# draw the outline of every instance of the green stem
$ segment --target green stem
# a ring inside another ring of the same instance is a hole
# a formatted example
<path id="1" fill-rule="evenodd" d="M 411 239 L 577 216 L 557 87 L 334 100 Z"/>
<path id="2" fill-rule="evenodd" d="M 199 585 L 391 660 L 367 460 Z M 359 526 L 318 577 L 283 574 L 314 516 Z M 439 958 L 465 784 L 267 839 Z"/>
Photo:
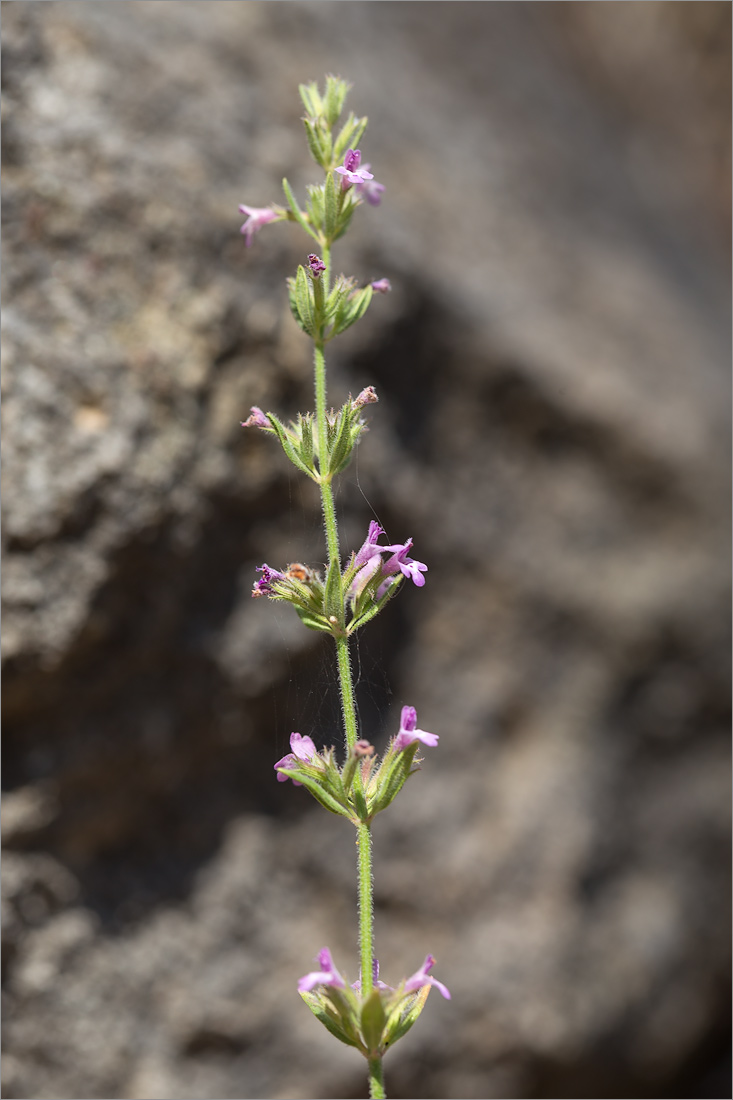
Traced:
<path id="1" fill-rule="evenodd" d="M 324 244 L 322 247 L 322 254 L 321 258 L 327 269 L 322 273 L 322 279 L 324 291 L 324 296 L 327 296 L 329 292 L 330 280 L 330 244 Z"/>
<path id="2" fill-rule="evenodd" d="M 361 972 L 361 995 L 365 998 L 371 994 L 373 987 L 373 963 L 374 953 L 373 930 L 374 911 L 373 896 L 371 834 L 369 824 L 361 822 L 357 827 L 359 915 L 359 948 Z M 353 748 L 358 736 L 354 689 L 348 642 L 346 636 L 336 636 L 339 678 L 347 751 Z M 319 468 L 323 474 L 327 460 L 326 373 L 323 340 L 316 340 L 314 352 L 315 395 L 319 456 Z M 333 492 L 329 478 L 320 481 L 322 507 L 330 567 L 335 561 L 340 570 L 340 550 Z M 370 1098 L 385 1098 L 381 1056 L 369 1058 L 369 1078 Z M 327 268 L 322 275 L 324 293 L 328 293 L 328 280 L 330 273 L 330 248 L 324 245 L 322 258 Z M 361 777 L 357 776 L 355 782 L 361 785 Z"/>
<path id="3" fill-rule="evenodd" d="M 336 637 L 339 677 L 347 751 L 352 749 L 357 739 L 357 723 L 352 675 L 347 637 Z"/>
<path id="4" fill-rule="evenodd" d="M 384 1087 L 382 1060 L 381 1056 L 376 1056 L 368 1060 L 369 1072 L 369 1093 L 371 1100 L 385 1100 L 386 1094 Z"/>
<path id="5" fill-rule="evenodd" d="M 319 459 L 319 467 L 322 477 L 328 460 L 326 405 L 326 378 L 324 348 L 322 343 L 316 341 L 314 353 L 315 395 Z M 330 480 L 321 480 L 320 484 L 323 514 L 330 566 L 334 560 L 340 561 L 338 534 L 334 500 Z"/>
<path id="6" fill-rule="evenodd" d="M 369 824 L 360 823 L 357 827 L 359 898 L 359 943 L 361 974 L 361 995 L 365 1000 L 371 994 L 373 987 L 373 960 L 374 956 L 373 937 L 373 895 L 371 833 Z"/>

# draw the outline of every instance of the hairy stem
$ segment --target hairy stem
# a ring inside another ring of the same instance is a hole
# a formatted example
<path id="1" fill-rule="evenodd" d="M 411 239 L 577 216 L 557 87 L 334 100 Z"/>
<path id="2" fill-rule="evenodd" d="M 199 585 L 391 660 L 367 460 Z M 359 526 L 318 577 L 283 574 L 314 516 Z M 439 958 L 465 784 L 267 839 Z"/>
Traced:
<path id="1" fill-rule="evenodd" d="M 361 973 L 361 994 L 365 998 L 371 994 L 373 987 L 373 961 L 374 957 L 373 928 L 374 911 L 373 898 L 371 834 L 369 824 L 361 823 L 357 827 L 359 924 L 359 949 Z M 314 352 L 315 395 L 320 470 L 322 477 L 320 484 L 322 507 L 330 567 L 335 561 L 340 571 L 340 554 L 334 498 L 330 480 L 323 477 L 328 459 L 326 404 L 326 372 L 323 340 L 316 340 Z M 347 752 L 353 748 L 358 737 L 355 699 L 348 640 L 345 636 L 336 636 L 336 641 L 341 699 Z M 369 1078 L 370 1098 L 385 1098 L 381 1056 L 369 1058 Z M 328 293 L 330 249 L 324 245 L 322 257 L 327 269 L 322 275 L 324 293 Z M 361 777 L 357 776 L 356 783 L 361 785 Z"/>
<path id="2" fill-rule="evenodd" d="M 352 749 L 357 739 L 357 724 L 353 683 L 350 659 L 348 638 L 339 636 L 336 640 L 341 698 L 347 751 Z"/>
<path id="3" fill-rule="evenodd" d="M 328 456 L 326 405 L 326 375 L 324 349 L 322 342 L 316 342 L 314 356 L 316 417 L 319 455 L 319 469 L 323 478 L 327 466 Z M 320 484 L 323 514 L 329 558 L 329 564 L 340 559 L 337 524 L 332 488 L 329 479 L 323 479 Z"/>
<path id="4" fill-rule="evenodd" d="M 373 894 L 371 832 L 368 824 L 360 823 L 357 827 L 359 897 L 359 943 L 361 974 L 361 996 L 367 999 L 373 990 L 373 960 L 374 956 L 373 939 Z"/>
<path id="5" fill-rule="evenodd" d="M 381 1056 L 376 1056 L 368 1060 L 369 1072 L 369 1093 L 371 1100 L 385 1100 L 386 1094 L 384 1084 L 382 1061 Z"/>

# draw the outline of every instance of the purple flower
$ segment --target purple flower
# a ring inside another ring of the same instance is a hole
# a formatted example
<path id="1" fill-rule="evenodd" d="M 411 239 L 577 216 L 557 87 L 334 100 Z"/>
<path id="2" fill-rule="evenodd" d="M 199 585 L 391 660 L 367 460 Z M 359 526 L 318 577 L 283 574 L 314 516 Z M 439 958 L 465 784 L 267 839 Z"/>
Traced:
<path id="1" fill-rule="evenodd" d="M 367 538 L 356 555 L 354 561 L 354 565 L 358 567 L 363 565 L 370 561 L 375 555 L 379 555 L 385 547 L 378 546 L 377 539 L 386 533 L 377 521 L 371 520 L 369 526 Z"/>
<path id="2" fill-rule="evenodd" d="M 373 179 L 373 177 L 357 184 L 356 189 L 358 194 L 362 195 L 370 205 L 376 206 L 380 205 L 383 192 L 385 191 L 385 186 Z M 370 167 L 366 164 L 365 168 Z"/>
<path id="3" fill-rule="evenodd" d="M 368 386 L 360 392 L 356 399 L 353 400 L 351 406 L 353 411 L 356 411 L 366 405 L 366 404 L 378 402 L 379 398 L 373 386 Z"/>
<path id="4" fill-rule="evenodd" d="M 318 960 L 320 971 L 311 972 L 300 979 L 298 983 L 298 992 L 309 992 L 317 985 L 329 985 L 338 988 L 345 988 L 347 984 L 335 968 L 329 949 L 325 947 L 319 953 Z"/>
<path id="5" fill-rule="evenodd" d="M 393 743 L 394 751 L 401 751 L 414 742 L 418 740 L 429 747 L 436 747 L 439 740 L 439 735 L 416 729 L 417 717 L 415 708 L 410 706 L 403 706 L 401 714 L 400 730 Z"/>
<path id="6" fill-rule="evenodd" d="M 391 291 L 391 285 L 389 279 L 385 278 L 381 278 L 381 279 L 374 281 L 370 284 L 374 292 L 385 294 Z"/>
<path id="7" fill-rule="evenodd" d="M 317 278 L 326 270 L 326 264 L 315 254 L 309 254 L 308 259 L 308 265 L 312 277 Z"/>
<path id="8" fill-rule="evenodd" d="M 373 961 L 372 971 L 373 973 L 373 987 L 383 991 L 393 991 L 393 987 L 388 986 L 387 984 L 379 980 L 379 963 L 376 957 Z M 353 983 L 352 984 L 352 988 L 361 993 L 361 981 L 360 979 Z"/>
<path id="9" fill-rule="evenodd" d="M 389 576 L 399 571 L 405 576 L 413 580 L 414 584 L 419 587 L 425 586 L 425 579 L 421 574 L 429 569 L 426 565 L 407 556 L 414 542 L 410 537 L 405 544 L 385 547 L 383 549 L 393 551 L 392 555 L 382 566 L 382 571 L 385 576 Z M 377 591 L 376 598 L 380 599 L 387 589 L 388 583 L 384 582 Z"/>
<path id="10" fill-rule="evenodd" d="M 282 768 L 292 768 L 297 766 L 298 760 L 309 762 L 318 754 L 315 745 L 309 736 L 302 736 L 296 732 L 290 734 L 290 744 L 292 752 L 279 760 L 274 766 L 275 770 Z M 277 778 L 278 782 L 286 782 L 290 777 L 278 771 Z M 303 784 L 293 778 L 292 782 L 298 787 Z"/>
<path id="11" fill-rule="evenodd" d="M 241 426 L 246 427 L 252 426 L 257 427 L 271 429 L 271 423 L 259 407 L 253 406 L 250 411 L 250 416 L 246 421 L 241 422 Z"/>
<path id="12" fill-rule="evenodd" d="M 270 583 L 275 580 L 282 580 L 286 579 L 285 574 L 279 571 L 273 569 L 266 564 L 260 567 L 257 567 L 257 571 L 262 573 L 262 578 L 255 582 L 252 593 L 252 597 L 258 597 L 264 595 L 270 595 L 274 592 Z"/>
<path id="13" fill-rule="evenodd" d="M 361 158 L 361 151 L 349 149 L 346 153 L 343 166 L 336 167 L 335 171 L 342 175 L 342 185 L 343 189 L 347 189 L 351 184 L 362 185 L 366 182 L 373 179 L 373 175 L 368 171 L 369 165 L 360 166 Z"/>
<path id="14" fill-rule="evenodd" d="M 426 985 L 435 986 L 444 998 L 451 1000 L 451 995 L 446 986 L 427 973 L 433 967 L 435 960 L 432 955 L 428 955 L 422 967 L 405 982 L 405 992 L 407 993 L 416 991 Z"/>
<path id="15" fill-rule="evenodd" d="M 262 227 L 278 217 L 277 212 L 270 207 L 266 208 L 257 208 L 251 207 L 241 204 L 238 210 L 243 214 L 247 215 L 247 219 L 242 226 L 240 231 L 245 237 L 245 243 L 246 247 L 250 247 L 252 243 L 254 236 Z"/>

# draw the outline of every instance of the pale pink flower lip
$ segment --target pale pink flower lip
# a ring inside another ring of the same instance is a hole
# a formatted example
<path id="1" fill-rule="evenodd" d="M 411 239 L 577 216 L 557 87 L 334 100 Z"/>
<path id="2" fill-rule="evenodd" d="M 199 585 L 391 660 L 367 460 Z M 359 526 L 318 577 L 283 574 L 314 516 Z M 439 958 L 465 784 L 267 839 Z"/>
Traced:
<path id="1" fill-rule="evenodd" d="M 317 754 L 316 746 L 309 736 L 304 736 L 294 731 L 290 736 L 291 753 L 287 754 L 274 765 L 275 770 L 282 768 L 291 768 L 296 766 L 298 759 L 307 762 L 313 759 Z M 290 777 L 278 771 L 277 776 L 278 782 L 286 782 Z M 297 786 L 303 785 L 293 778 L 292 783 Z"/>
<path id="2" fill-rule="evenodd" d="M 425 985 L 431 985 L 436 987 L 444 998 L 451 1000 L 451 994 L 445 985 L 427 973 L 435 963 L 433 955 L 428 955 L 422 967 L 408 979 L 405 985 L 405 992 L 412 992 L 421 988 Z"/>
<path id="3" fill-rule="evenodd" d="M 260 408 L 256 406 L 251 406 L 250 415 L 246 421 L 240 423 L 242 427 L 250 427 L 271 428 L 270 422 Z"/>
<path id="4" fill-rule="evenodd" d="M 372 174 L 368 171 L 369 165 L 360 166 L 361 158 L 361 151 L 348 149 L 344 158 L 344 164 L 336 168 L 335 171 L 342 175 L 344 186 L 352 184 L 361 184 L 374 178 Z"/>
<path id="5" fill-rule="evenodd" d="M 439 735 L 417 729 L 417 717 L 415 708 L 410 706 L 403 706 L 401 714 L 400 730 L 393 744 L 394 749 L 398 751 L 403 749 L 417 740 L 430 747 L 436 747 L 439 740 Z"/>
<path id="6" fill-rule="evenodd" d="M 311 972 L 300 979 L 298 983 L 298 991 L 303 992 L 309 992 L 317 985 L 329 985 L 338 988 L 345 988 L 346 984 L 344 980 L 336 969 L 328 948 L 324 947 L 319 953 L 318 962 L 322 970 Z"/>
<path id="7" fill-rule="evenodd" d="M 414 541 L 409 537 L 405 544 L 398 544 L 382 548 L 392 552 L 392 556 L 382 565 L 382 572 L 386 577 L 399 571 L 405 576 L 411 579 L 416 586 L 421 587 L 425 585 L 425 579 L 421 574 L 428 571 L 427 565 L 409 557 L 408 553 Z M 387 587 L 387 582 L 384 582 L 377 591 L 376 598 L 380 599 Z"/>
<path id="8" fill-rule="evenodd" d="M 240 231 L 245 237 L 245 243 L 246 247 L 250 247 L 252 243 L 254 236 L 262 227 L 275 219 L 278 215 L 271 207 L 263 208 L 254 208 L 240 203 L 239 210 L 242 214 L 247 215 L 247 219 L 242 226 Z"/>

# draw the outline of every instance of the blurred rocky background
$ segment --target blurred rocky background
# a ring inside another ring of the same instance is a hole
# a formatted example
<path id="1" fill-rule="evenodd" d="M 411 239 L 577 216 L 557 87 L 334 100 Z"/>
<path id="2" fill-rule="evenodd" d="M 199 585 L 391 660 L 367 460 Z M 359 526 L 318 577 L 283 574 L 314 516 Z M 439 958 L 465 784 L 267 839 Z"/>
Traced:
<path id="1" fill-rule="evenodd" d="M 332 400 L 374 383 L 382 399 L 339 493 L 344 551 L 358 547 L 373 516 L 431 567 L 422 592 L 410 586 L 360 638 L 356 654 L 363 733 L 382 748 L 406 702 L 442 741 L 393 808 L 375 822 L 378 953 L 388 982 L 414 971 L 430 950 L 454 1000 L 432 997 L 419 1025 L 385 1060 L 390 1097 L 729 1097 L 729 456 L 730 5 L 726 3 L 72 2 L 3 4 L 3 289 L 4 1023 L 3 1095 L 8 1098 L 299 1098 L 364 1096 L 361 1058 L 332 1040 L 301 1003 L 294 986 L 324 943 L 355 979 L 353 835 L 271 770 L 295 728 L 326 746 L 340 737 L 329 641 L 302 629 L 290 609 L 249 599 L 256 564 L 323 560 L 317 500 L 269 438 L 238 426 L 253 403 L 287 416 L 311 405 L 309 345 L 287 314 L 284 281 L 308 247 L 295 226 L 268 226 L 246 251 L 236 205 L 278 202 L 283 174 L 299 189 L 316 175 L 300 131 L 297 83 L 334 71 L 355 82 L 350 105 L 371 118 L 363 154 L 387 189 L 381 208 L 365 208 L 334 262 L 363 281 L 387 275 L 394 288 L 330 354 Z"/>

